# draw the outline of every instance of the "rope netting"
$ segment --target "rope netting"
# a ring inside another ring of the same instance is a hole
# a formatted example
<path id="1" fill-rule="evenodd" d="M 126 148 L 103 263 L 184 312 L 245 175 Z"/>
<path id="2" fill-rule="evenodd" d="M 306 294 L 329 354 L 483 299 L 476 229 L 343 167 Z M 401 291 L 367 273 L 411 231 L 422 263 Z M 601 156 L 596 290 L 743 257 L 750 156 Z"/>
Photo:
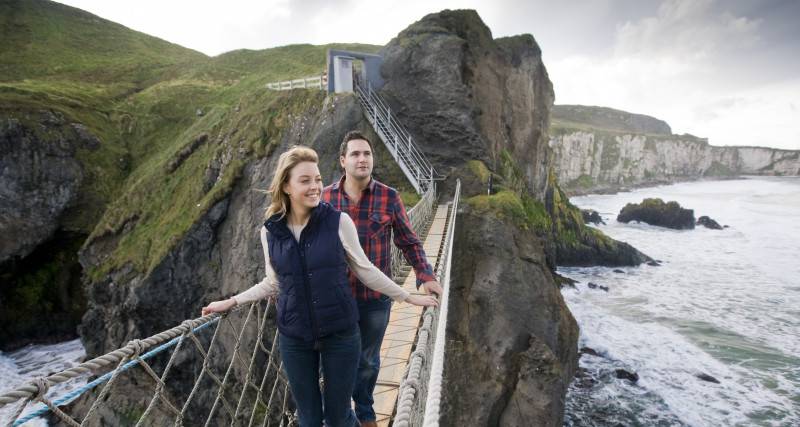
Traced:
<path id="1" fill-rule="evenodd" d="M 148 380 L 153 394 L 133 407 L 127 406 L 120 418 L 138 426 L 155 424 L 165 425 L 168 418 L 173 425 L 211 425 L 286 426 L 294 424 L 295 420 L 289 399 L 288 383 L 282 372 L 277 350 L 277 332 L 266 337 L 265 332 L 275 329 L 267 327 L 274 305 L 270 300 L 242 305 L 222 315 L 216 314 L 185 321 L 181 325 L 142 340 L 132 340 L 126 346 L 62 372 L 43 378 L 37 378 L 25 385 L 0 396 L 0 406 L 16 405 L 13 415 L 4 425 L 17 426 L 44 415 L 53 416 L 66 425 L 79 426 L 109 423 L 109 414 L 120 410 L 110 398 L 122 378 L 133 373 L 131 369 L 139 366 L 137 388 L 145 387 L 142 375 Z M 53 385 L 83 379 L 94 375 L 100 375 L 88 383 L 58 398 L 48 395 L 48 389 Z M 186 375 L 194 377 L 190 388 L 167 387 L 173 376 L 185 381 Z M 201 364 L 186 363 L 194 356 Z M 126 386 L 119 393 L 131 393 L 130 388 Z M 137 395 L 143 395 L 139 389 Z"/>

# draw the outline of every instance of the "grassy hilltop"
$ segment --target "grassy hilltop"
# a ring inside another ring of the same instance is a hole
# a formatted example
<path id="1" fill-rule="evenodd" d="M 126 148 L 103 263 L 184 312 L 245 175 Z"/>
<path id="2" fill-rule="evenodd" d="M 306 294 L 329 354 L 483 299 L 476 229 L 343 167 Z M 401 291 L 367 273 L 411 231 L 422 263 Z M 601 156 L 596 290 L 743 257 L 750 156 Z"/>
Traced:
<path id="1" fill-rule="evenodd" d="M 40 142 L 57 144 L 62 135 L 42 119 L 43 115 L 60 118 L 65 123 L 80 123 L 101 142 L 95 148 L 77 147 L 75 156 L 83 167 L 84 177 L 78 198 L 60 218 L 60 228 L 84 239 L 117 232 L 134 220 L 137 225 L 110 250 L 99 269 L 83 272 L 93 280 L 129 262 L 142 273 L 152 268 L 214 202 L 227 195 L 248 159 L 267 155 L 294 113 L 305 110 L 306 105 L 323 101 L 323 92 L 288 93 L 265 90 L 265 83 L 321 74 L 325 69 L 326 52 L 329 48 L 376 52 L 381 46 L 357 44 L 297 45 L 261 50 L 237 50 L 213 57 L 155 38 L 74 8 L 45 0 L 13 0 L 0 3 L 0 122 L 13 119 L 35 132 Z M 0 299 L 6 301 L 8 317 L 34 310 L 58 310 L 58 298 L 51 287 L 61 271 L 76 267 L 75 241 L 51 250 L 60 254 L 37 266 L 20 270 L 20 266 L 0 266 L 0 275 L 11 284 L 0 289 Z M 223 159 L 215 176 L 208 177 L 208 163 L 213 159 Z M 239 150 L 233 157 L 230 152 L 233 145 Z"/>

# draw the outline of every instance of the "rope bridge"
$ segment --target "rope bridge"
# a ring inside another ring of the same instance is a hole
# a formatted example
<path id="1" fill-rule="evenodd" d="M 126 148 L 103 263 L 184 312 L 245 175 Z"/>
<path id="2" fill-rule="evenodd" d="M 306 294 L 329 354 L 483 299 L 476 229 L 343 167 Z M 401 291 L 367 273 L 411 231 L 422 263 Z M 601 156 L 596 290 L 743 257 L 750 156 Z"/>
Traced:
<path id="1" fill-rule="evenodd" d="M 205 425 L 296 426 L 296 417 L 277 348 L 274 305 L 272 299 L 239 306 L 224 314 L 215 314 L 185 321 L 175 327 L 142 340 L 133 340 L 124 347 L 45 378 L 38 378 L 0 396 L 0 410 L 13 408 L 13 415 L 2 425 L 19 426 L 38 417 L 54 417 L 70 427 L 114 423 L 107 418 L 109 410 L 119 412 L 120 407 L 105 408 L 124 374 L 143 376 L 152 382 L 152 394 L 136 403 L 146 408 L 135 413 L 131 425 Z M 400 389 L 395 426 L 421 425 L 425 396 L 433 397 L 438 412 L 438 394 L 427 394 L 428 389 L 438 391 L 441 387 L 428 385 L 428 379 L 441 378 L 441 366 L 436 374 L 436 357 L 433 352 L 437 329 L 442 331 L 441 321 L 446 320 L 447 286 L 452 235 L 459 190 L 450 209 L 445 242 L 437 255 L 436 272 L 446 290 L 440 309 L 428 308 L 424 313 L 421 328 Z M 412 224 L 419 234 L 428 226 L 436 200 L 433 184 L 409 213 Z M 61 396 L 55 397 L 47 392 L 52 385 L 84 382 L 91 376 L 98 377 Z M 170 381 L 188 383 L 186 376 L 191 376 L 191 386 L 177 391 Z M 403 256 L 393 247 L 393 258 L 398 269 Z M 138 380 L 137 389 L 147 387 Z M 429 402 L 427 410 L 434 408 Z"/>

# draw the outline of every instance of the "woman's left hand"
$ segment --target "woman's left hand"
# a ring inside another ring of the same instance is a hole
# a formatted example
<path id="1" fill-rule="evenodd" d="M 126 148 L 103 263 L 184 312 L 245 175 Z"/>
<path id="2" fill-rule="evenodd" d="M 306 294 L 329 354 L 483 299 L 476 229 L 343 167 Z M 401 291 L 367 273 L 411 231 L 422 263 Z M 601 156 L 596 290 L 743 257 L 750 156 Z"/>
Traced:
<path id="1" fill-rule="evenodd" d="M 438 306 L 439 302 L 435 297 L 428 295 L 409 295 L 409 297 L 404 301 L 410 304 L 420 306 Z"/>
<path id="2" fill-rule="evenodd" d="M 233 297 L 225 300 L 217 301 L 211 303 L 207 306 L 202 308 L 201 315 L 204 316 L 214 313 L 218 313 L 227 311 L 236 306 L 236 301 Z"/>

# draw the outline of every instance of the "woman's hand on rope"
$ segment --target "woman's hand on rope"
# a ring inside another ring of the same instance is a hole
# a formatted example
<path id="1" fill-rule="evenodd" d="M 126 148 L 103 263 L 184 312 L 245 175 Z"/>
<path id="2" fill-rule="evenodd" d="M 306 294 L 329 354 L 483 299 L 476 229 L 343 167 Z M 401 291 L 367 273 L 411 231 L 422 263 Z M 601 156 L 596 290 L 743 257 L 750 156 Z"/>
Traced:
<path id="1" fill-rule="evenodd" d="M 218 301 L 213 302 L 206 306 L 202 308 L 201 314 L 204 316 L 214 313 L 218 313 L 227 311 L 236 306 L 236 300 L 233 298 L 229 298 L 229 299 Z"/>
<path id="2" fill-rule="evenodd" d="M 438 300 L 434 296 L 426 295 L 409 295 L 409 297 L 404 301 L 410 304 L 420 306 L 438 306 L 439 304 Z"/>

